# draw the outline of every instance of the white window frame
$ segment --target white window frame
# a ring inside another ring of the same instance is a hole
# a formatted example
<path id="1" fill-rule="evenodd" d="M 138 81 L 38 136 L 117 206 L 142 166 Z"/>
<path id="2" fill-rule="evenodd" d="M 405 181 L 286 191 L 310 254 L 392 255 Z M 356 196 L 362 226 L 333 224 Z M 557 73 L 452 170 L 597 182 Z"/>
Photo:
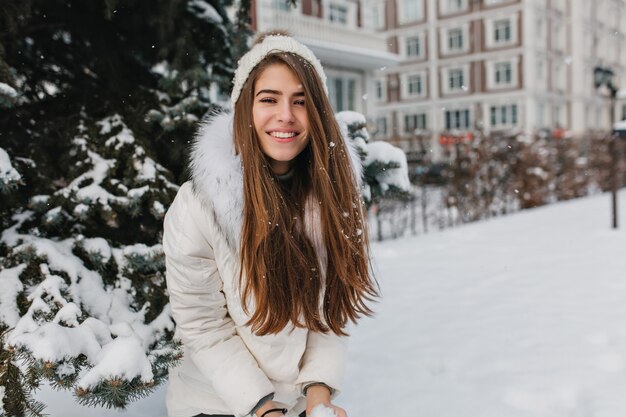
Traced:
<path id="1" fill-rule="evenodd" d="M 460 13 L 466 12 L 469 8 L 469 4 L 468 0 L 439 0 L 439 11 L 442 16 Z M 456 2 L 460 3 L 460 7 L 452 4 Z"/>
<path id="2" fill-rule="evenodd" d="M 443 121 L 442 125 L 444 130 L 448 131 L 455 130 L 459 130 L 463 131 L 472 129 L 473 125 L 473 113 L 471 107 L 461 107 L 457 108 L 445 108 L 443 111 Z M 449 112 L 455 115 L 455 120 L 462 120 L 465 116 L 465 112 L 467 112 L 467 117 L 465 121 L 464 126 L 454 127 L 446 127 L 446 114 Z"/>
<path id="3" fill-rule="evenodd" d="M 403 73 L 401 76 L 401 95 L 403 99 L 409 98 L 424 97 L 426 96 L 427 86 L 427 82 L 426 71 L 415 71 L 417 72 Z M 413 93 L 410 92 L 410 82 L 413 77 L 419 77 L 420 89 L 421 91 Z"/>
<path id="4" fill-rule="evenodd" d="M 470 48 L 470 38 L 469 23 L 464 23 L 464 24 L 455 26 L 445 27 L 440 28 L 440 45 L 443 56 L 445 55 L 468 53 Z M 462 48 L 456 49 L 449 49 L 449 32 L 453 30 L 457 30 L 459 29 L 461 30 L 462 38 L 463 43 Z"/>
<path id="5" fill-rule="evenodd" d="M 333 25 L 355 28 L 357 21 L 357 12 L 356 3 L 344 0 L 331 0 L 333 1 L 323 3 L 325 20 L 329 23 Z M 339 22 L 335 21 L 331 21 L 331 5 L 344 8 L 346 11 L 346 22 L 344 23 Z"/>
<path id="6" fill-rule="evenodd" d="M 428 130 L 428 111 L 417 111 L 415 112 L 407 112 L 403 113 L 401 121 L 402 125 L 402 132 L 409 134 L 413 134 L 416 129 L 424 130 Z M 417 126 L 412 129 L 408 128 L 406 122 L 408 117 L 415 117 L 416 122 L 423 117 L 423 126 L 419 127 Z"/>
<path id="7" fill-rule="evenodd" d="M 424 38 L 424 33 L 419 33 L 414 35 L 408 36 L 404 36 L 400 37 L 400 49 L 402 58 L 407 59 L 422 59 L 424 56 L 424 49 L 425 45 Z M 409 55 L 408 53 L 409 39 L 418 39 L 419 45 L 419 55 Z"/>
<path id="8" fill-rule="evenodd" d="M 491 90 L 503 88 L 514 88 L 518 87 L 518 76 L 519 56 L 518 56 L 507 59 L 501 59 L 487 62 L 487 88 Z M 511 68 L 511 82 L 507 83 L 502 82 L 498 83 L 497 80 L 496 68 L 498 64 L 503 64 L 508 63 Z"/>
<path id="9" fill-rule="evenodd" d="M 412 22 L 422 21 L 424 18 L 424 0 L 397 0 L 397 21 L 401 24 Z M 416 2 L 416 16 L 414 17 L 410 15 L 408 11 L 405 3 L 406 1 Z"/>
<path id="10" fill-rule="evenodd" d="M 361 111 L 361 99 L 360 101 L 361 94 L 359 77 L 357 75 L 350 73 L 334 73 L 330 72 L 326 74 L 328 75 L 327 83 L 329 91 L 329 94 L 333 108 L 336 112 L 347 110 Z M 341 86 L 342 108 L 338 108 L 336 79 L 341 79 Z M 351 101 L 349 96 L 350 90 L 350 81 L 353 81 L 353 85 L 352 108 L 349 107 Z"/>
<path id="11" fill-rule="evenodd" d="M 488 105 L 487 113 L 488 125 L 492 128 L 496 129 L 513 128 L 519 125 L 520 121 L 520 107 L 519 103 L 516 102 L 512 103 L 493 103 Z M 513 122 L 513 115 L 515 115 L 515 122 Z M 496 119 L 494 124 L 494 114 Z"/>
<path id="12" fill-rule="evenodd" d="M 486 6 L 488 6 L 497 5 L 514 1 L 515 0 L 484 0 Z"/>
<path id="13" fill-rule="evenodd" d="M 371 27 L 374 29 L 381 30 L 386 27 L 386 16 L 385 3 L 381 2 L 376 4 L 372 6 L 371 19 Z"/>
<path id="14" fill-rule="evenodd" d="M 512 45 L 517 44 L 518 40 L 518 15 L 513 13 L 512 15 L 500 16 L 485 20 L 486 46 L 488 48 L 492 48 Z M 495 36 L 495 22 L 496 22 L 507 19 L 508 19 L 510 23 L 511 39 L 508 41 L 496 41 Z"/>
<path id="15" fill-rule="evenodd" d="M 498 45 L 506 44 L 510 43 L 513 36 L 512 31 L 512 24 L 510 18 L 505 18 L 503 19 L 495 20 L 493 24 L 494 24 L 493 35 L 494 33 L 494 43 Z M 506 36 L 508 30 L 508 37 Z"/>
<path id="16" fill-rule="evenodd" d="M 566 67 L 564 63 L 563 63 L 558 60 L 552 60 L 551 64 L 551 68 L 552 88 L 562 92 L 566 90 L 567 81 L 566 77 L 567 77 Z"/>
<path id="17" fill-rule="evenodd" d="M 298 5 L 294 7 L 288 4 L 287 1 L 275 0 L 270 0 L 271 3 L 270 3 L 272 10 L 284 13 L 289 13 L 294 11 L 298 11 Z"/>
<path id="18" fill-rule="evenodd" d="M 330 2 L 328 8 L 329 6 L 329 14 L 328 18 L 331 23 L 342 24 L 347 24 L 348 22 L 349 9 L 346 5 Z"/>
<path id="19" fill-rule="evenodd" d="M 379 78 L 374 79 L 374 95 L 375 99 L 379 102 L 386 102 L 387 100 L 387 79 L 383 77 Z M 379 83 L 381 88 L 380 94 L 381 93 L 379 97 L 378 92 L 378 87 Z"/>
<path id="20" fill-rule="evenodd" d="M 449 94 L 469 93 L 469 74 L 470 64 L 464 64 L 456 66 L 443 68 L 442 72 L 441 83 L 442 91 L 444 95 Z M 457 88 L 450 88 L 450 71 L 462 70 L 463 81 L 462 85 Z M 463 88 L 464 85 L 467 88 Z"/>

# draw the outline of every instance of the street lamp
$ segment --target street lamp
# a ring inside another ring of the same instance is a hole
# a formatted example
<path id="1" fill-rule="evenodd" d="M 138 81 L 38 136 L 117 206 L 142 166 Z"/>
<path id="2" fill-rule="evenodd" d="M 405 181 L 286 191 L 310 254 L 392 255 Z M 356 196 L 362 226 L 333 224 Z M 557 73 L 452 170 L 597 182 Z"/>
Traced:
<path id="1" fill-rule="evenodd" d="M 616 140 L 614 132 L 615 116 L 615 102 L 618 89 L 613 83 L 614 72 L 609 68 L 597 66 L 594 69 L 594 84 L 596 89 L 598 89 L 602 86 L 606 86 L 609 91 L 610 107 L 610 114 L 611 138 L 609 146 L 609 151 L 611 155 L 611 179 L 612 209 L 612 225 L 614 229 L 618 229 L 617 210 L 617 169 Z"/>

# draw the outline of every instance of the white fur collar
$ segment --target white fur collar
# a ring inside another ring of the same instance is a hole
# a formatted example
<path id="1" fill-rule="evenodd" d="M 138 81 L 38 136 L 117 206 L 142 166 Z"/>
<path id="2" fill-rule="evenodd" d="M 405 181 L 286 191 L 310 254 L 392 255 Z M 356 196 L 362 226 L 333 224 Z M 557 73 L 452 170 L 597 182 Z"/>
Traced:
<path id="1" fill-rule="evenodd" d="M 242 165 L 240 157 L 235 154 L 233 138 L 233 118 L 231 113 L 221 113 L 212 116 L 203 122 L 199 129 L 192 147 L 190 167 L 192 184 L 195 193 L 214 216 L 216 224 L 226 239 L 232 251 L 236 251 L 239 246 L 243 217 L 243 184 Z M 349 149 L 353 168 L 360 183 L 361 175 L 361 161 L 357 151 L 351 140 L 346 137 L 346 128 L 341 126 L 344 137 Z M 317 228 L 310 224 L 306 226 L 307 232 L 315 234 Z M 306 217 L 312 219 L 316 218 L 314 214 Z"/>

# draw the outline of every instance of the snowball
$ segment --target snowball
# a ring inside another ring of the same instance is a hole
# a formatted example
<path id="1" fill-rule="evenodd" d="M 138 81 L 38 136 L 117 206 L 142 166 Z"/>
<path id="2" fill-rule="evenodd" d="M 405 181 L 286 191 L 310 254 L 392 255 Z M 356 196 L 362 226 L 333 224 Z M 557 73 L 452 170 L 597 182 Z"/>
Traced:
<path id="1" fill-rule="evenodd" d="M 335 411 L 331 408 L 327 407 L 323 404 L 320 404 L 313 408 L 311 415 L 311 417 L 336 417 L 337 415 Z"/>

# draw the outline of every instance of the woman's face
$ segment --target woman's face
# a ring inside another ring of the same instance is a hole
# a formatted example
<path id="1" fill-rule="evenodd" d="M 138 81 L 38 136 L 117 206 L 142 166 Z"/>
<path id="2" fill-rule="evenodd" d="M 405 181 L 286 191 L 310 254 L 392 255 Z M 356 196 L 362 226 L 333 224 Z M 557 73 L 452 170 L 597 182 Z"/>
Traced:
<path id="1" fill-rule="evenodd" d="M 309 124 L 305 104 L 306 97 L 301 82 L 293 72 L 284 64 L 272 64 L 265 69 L 256 80 L 254 89 L 253 114 L 254 127 L 260 140 L 263 153 L 269 158 L 272 171 L 278 175 L 288 173 L 292 161 L 305 149 L 309 140 L 308 136 Z"/>

